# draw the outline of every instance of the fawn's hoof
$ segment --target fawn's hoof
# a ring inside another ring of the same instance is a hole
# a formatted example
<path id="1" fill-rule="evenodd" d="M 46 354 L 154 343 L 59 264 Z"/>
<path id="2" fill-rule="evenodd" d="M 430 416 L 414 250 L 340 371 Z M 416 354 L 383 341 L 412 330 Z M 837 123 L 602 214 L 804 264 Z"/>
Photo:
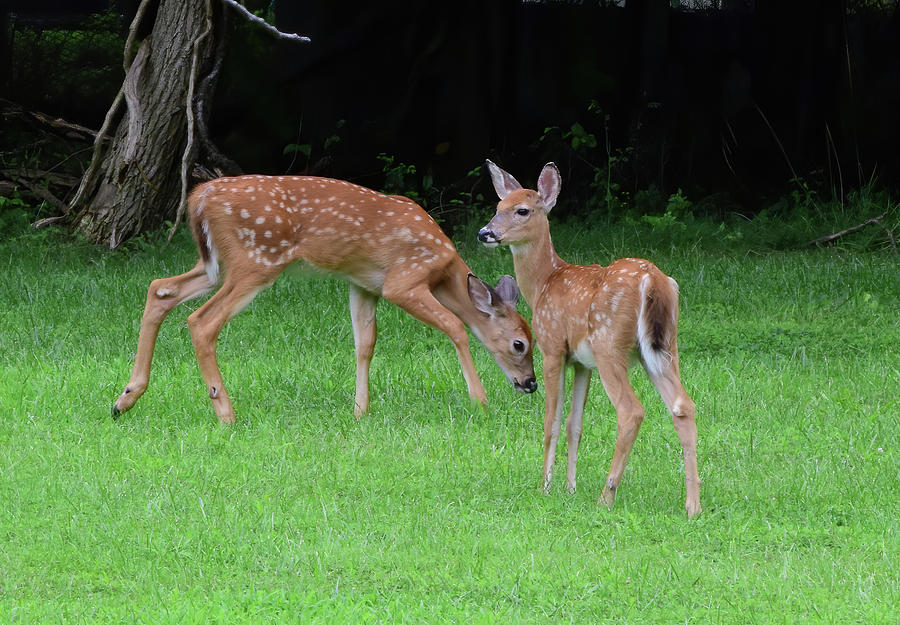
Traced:
<path id="1" fill-rule="evenodd" d="M 603 505 L 611 510 L 615 502 L 616 490 L 605 486 L 598 501 L 598 505 Z"/>

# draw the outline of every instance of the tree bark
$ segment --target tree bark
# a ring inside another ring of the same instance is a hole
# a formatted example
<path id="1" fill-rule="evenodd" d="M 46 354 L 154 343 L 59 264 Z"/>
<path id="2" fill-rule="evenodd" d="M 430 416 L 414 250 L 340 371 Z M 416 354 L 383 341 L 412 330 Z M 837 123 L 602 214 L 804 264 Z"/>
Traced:
<path id="1" fill-rule="evenodd" d="M 215 39 L 208 12 L 210 5 L 202 0 L 160 0 L 152 32 L 141 43 L 125 78 L 123 89 L 127 109 L 119 121 L 111 143 L 97 172 L 88 171 L 73 206 L 75 230 L 91 241 L 107 244 L 112 248 L 141 231 L 157 226 L 175 217 L 181 197 L 181 168 L 187 141 L 187 93 L 196 78 L 193 67 L 208 67 L 212 58 Z M 196 45 L 197 65 L 192 63 Z M 195 147 L 187 157 L 195 159 Z"/>

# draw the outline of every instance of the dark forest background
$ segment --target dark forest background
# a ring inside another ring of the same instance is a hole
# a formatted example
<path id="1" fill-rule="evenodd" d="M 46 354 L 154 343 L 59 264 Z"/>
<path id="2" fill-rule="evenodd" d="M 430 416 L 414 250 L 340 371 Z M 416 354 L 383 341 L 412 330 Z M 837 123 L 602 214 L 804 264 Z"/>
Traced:
<path id="1" fill-rule="evenodd" d="M 896 193 L 900 180 L 900 14 L 897 1 L 773 0 L 717 2 L 547 2 L 497 1 L 344 3 L 344 2 L 247 1 L 247 5 L 283 30 L 310 36 L 310 45 L 276 40 L 242 20 L 233 20 L 225 68 L 216 95 L 211 129 L 218 146 L 248 173 L 307 172 L 347 179 L 372 187 L 410 194 L 452 223 L 475 194 L 491 195 L 480 165 L 489 157 L 530 185 L 545 161 L 557 161 L 565 177 L 561 213 L 661 211 L 674 193 L 692 199 L 696 208 L 753 215 L 788 196 L 843 199 L 869 184 Z M 122 80 L 122 48 L 136 0 L 7 1 L 4 5 L 0 54 L 2 97 L 22 107 L 97 129 Z M 90 154 L 75 143 L 49 156 L 23 135 L 15 117 L 5 115 L 1 146 L 4 169 L 36 158 L 76 176 Z"/>

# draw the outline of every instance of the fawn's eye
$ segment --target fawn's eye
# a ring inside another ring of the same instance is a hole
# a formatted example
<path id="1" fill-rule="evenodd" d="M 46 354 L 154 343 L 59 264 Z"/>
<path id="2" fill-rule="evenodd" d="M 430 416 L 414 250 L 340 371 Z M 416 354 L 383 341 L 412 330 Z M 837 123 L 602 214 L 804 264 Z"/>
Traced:
<path id="1" fill-rule="evenodd" d="M 525 345 L 523 341 L 519 340 L 514 340 L 513 345 L 514 350 L 517 352 L 521 353 L 525 351 Z"/>
<path id="2" fill-rule="evenodd" d="M 517 215 L 522 216 L 528 216 L 530 212 L 529 209 L 525 208 L 519 208 L 515 211 Z"/>

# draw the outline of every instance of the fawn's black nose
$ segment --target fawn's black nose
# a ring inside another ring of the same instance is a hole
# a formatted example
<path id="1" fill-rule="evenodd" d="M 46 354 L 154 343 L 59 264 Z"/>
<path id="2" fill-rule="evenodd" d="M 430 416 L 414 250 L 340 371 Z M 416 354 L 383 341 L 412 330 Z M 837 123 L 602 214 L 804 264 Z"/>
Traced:
<path id="1" fill-rule="evenodd" d="M 477 237 L 479 241 L 483 243 L 496 242 L 497 240 L 495 235 L 492 231 L 487 228 L 482 228 L 478 233 Z"/>
<path id="2" fill-rule="evenodd" d="M 536 379 L 532 377 L 528 379 L 523 382 L 516 380 L 515 385 L 516 390 L 527 393 L 533 393 L 537 388 L 537 384 Z"/>

